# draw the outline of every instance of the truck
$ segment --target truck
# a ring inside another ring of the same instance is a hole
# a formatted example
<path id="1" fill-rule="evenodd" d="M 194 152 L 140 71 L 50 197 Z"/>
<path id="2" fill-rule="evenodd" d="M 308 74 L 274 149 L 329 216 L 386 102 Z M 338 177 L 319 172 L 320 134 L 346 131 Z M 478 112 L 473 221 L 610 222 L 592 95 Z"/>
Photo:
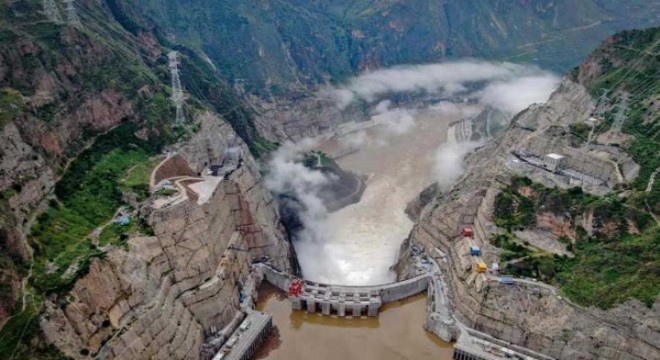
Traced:
<path id="1" fill-rule="evenodd" d="M 473 256 L 479 256 L 481 255 L 481 251 L 479 247 L 477 246 L 470 246 L 470 255 Z"/>
<path id="2" fill-rule="evenodd" d="M 476 272 L 481 273 L 485 273 L 488 271 L 488 267 L 487 266 L 484 262 L 481 261 L 477 263 L 476 268 Z"/>
<path id="3" fill-rule="evenodd" d="M 502 275 L 499 279 L 499 281 L 501 284 L 510 285 L 514 283 L 514 281 L 513 276 L 509 275 Z"/>

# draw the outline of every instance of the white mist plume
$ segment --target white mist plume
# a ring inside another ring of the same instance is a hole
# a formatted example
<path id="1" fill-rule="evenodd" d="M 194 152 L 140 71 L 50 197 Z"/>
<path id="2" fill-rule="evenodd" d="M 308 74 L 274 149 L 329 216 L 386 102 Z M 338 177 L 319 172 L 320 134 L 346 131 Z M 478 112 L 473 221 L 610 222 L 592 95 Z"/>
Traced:
<path id="1" fill-rule="evenodd" d="M 497 80 L 502 81 L 527 76 L 548 74 L 536 67 L 503 62 L 502 63 L 471 60 L 472 61 L 451 62 L 436 64 L 401 66 L 378 70 L 361 75 L 353 79 L 347 84 L 338 88 L 326 89 L 321 93 L 334 100 L 340 108 L 344 108 L 354 100 L 361 99 L 371 102 L 377 97 L 392 92 L 397 93 L 418 91 L 422 90 L 434 93 L 442 91 L 452 94 L 464 91 L 466 83 L 472 83 Z"/>
<path id="2" fill-rule="evenodd" d="M 472 142 L 458 143 L 454 142 L 452 143 L 446 143 L 442 145 L 437 149 L 434 157 L 433 170 L 433 174 L 441 190 L 445 190 L 455 182 L 460 177 L 464 170 L 463 161 L 464 157 L 473 150 L 480 145 L 478 142 Z"/>
<path id="3" fill-rule="evenodd" d="M 548 74 L 535 76 L 527 76 L 507 81 L 495 81 L 489 84 L 481 91 L 477 94 L 481 102 L 494 107 L 511 114 L 515 114 L 523 110 L 532 104 L 546 102 L 553 90 L 558 86 L 560 79 L 554 75 Z"/>
<path id="4" fill-rule="evenodd" d="M 375 109 L 375 115 L 373 115 L 371 119 L 378 125 L 383 125 L 386 131 L 391 134 L 400 135 L 406 133 L 415 125 L 414 114 L 415 111 L 401 108 L 397 108 L 391 109 L 391 103 L 388 99 L 378 104 Z"/>
<path id="5" fill-rule="evenodd" d="M 301 205 L 298 215 L 304 228 L 294 237 L 294 243 L 300 264 L 304 271 L 305 277 L 319 281 L 328 280 L 323 275 L 330 269 L 336 269 L 340 267 L 337 259 L 330 254 L 331 252 L 328 246 L 332 237 L 332 228 L 329 223 L 327 210 L 320 196 L 323 186 L 332 180 L 320 171 L 307 168 L 301 162 L 306 152 L 314 149 L 316 142 L 310 139 L 305 139 L 297 143 L 286 142 L 275 152 L 269 163 L 270 171 L 265 181 L 267 188 L 276 194 L 286 194 L 295 196 Z"/>
<path id="6" fill-rule="evenodd" d="M 327 88 L 321 91 L 320 95 L 333 100 L 341 110 L 354 101 L 359 99 L 371 102 L 388 93 L 401 93 L 419 91 L 425 91 L 431 93 L 441 93 L 446 96 L 467 92 L 467 84 L 487 83 L 485 89 L 475 95 L 485 103 L 509 113 L 514 113 L 533 103 L 545 101 L 559 82 L 559 78 L 553 74 L 542 70 L 535 66 L 516 64 L 505 62 L 491 62 L 471 60 L 469 61 L 451 62 L 436 64 L 401 66 L 373 71 L 354 78 L 345 85 L 333 88 Z M 388 102 L 385 106 L 390 107 Z"/>
<path id="7" fill-rule="evenodd" d="M 310 139 L 305 139 L 298 143 L 286 142 L 275 152 L 269 163 L 270 170 L 265 183 L 268 189 L 277 194 L 292 194 L 299 200 L 303 207 L 299 216 L 305 227 L 305 231 L 309 231 L 313 239 L 324 232 L 323 228 L 328 212 L 319 195 L 322 187 L 331 180 L 321 172 L 307 168 L 301 162 L 305 152 L 312 150 L 316 142 Z"/>

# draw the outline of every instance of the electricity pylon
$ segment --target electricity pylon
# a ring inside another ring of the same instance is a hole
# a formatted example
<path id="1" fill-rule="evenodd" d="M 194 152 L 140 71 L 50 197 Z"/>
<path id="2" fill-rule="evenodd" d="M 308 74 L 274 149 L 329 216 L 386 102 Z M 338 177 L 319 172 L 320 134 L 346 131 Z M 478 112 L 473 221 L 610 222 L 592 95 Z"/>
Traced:
<path id="1" fill-rule="evenodd" d="M 173 51 L 168 54 L 169 62 L 169 68 L 171 72 L 172 82 L 172 87 L 173 91 L 171 99 L 174 103 L 176 107 L 176 117 L 175 124 L 181 124 L 185 121 L 185 117 L 183 111 L 183 104 L 185 103 L 185 99 L 180 78 L 178 65 L 181 63 L 178 60 L 176 51 Z"/>
<path id="2" fill-rule="evenodd" d="M 54 0 L 43 0 L 43 5 L 44 11 L 48 20 L 56 23 L 60 23 L 62 22 L 62 18 Z"/>

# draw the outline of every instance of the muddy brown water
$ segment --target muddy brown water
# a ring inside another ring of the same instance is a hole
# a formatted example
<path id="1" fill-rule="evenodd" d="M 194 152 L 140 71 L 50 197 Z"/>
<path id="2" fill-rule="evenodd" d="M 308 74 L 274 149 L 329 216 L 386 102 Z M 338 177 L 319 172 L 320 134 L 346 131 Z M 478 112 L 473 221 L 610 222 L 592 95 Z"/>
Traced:
<path id="1" fill-rule="evenodd" d="M 445 342 L 423 329 L 426 313 L 426 295 L 422 294 L 383 306 L 378 317 L 344 318 L 307 313 L 303 311 L 293 311 L 285 294 L 267 283 L 260 287 L 257 309 L 273 316 L 274 331 L 256 354 L 255 359 L 284 360 L 312 359 L 319 360 L 376 360 L 432 359 L 443 360 L 451 359 L 451 344 Z"/>
<path id="2" fill-rule="evenodd" d="M 412 229 L 413 223 L 404 212 L 407 204 L 426 187 L 435 181 L 433 174 L 434 159 L 437 148 L 446 141 L 448 123 L 461 117 L 455 114 L 428 111 L 415 114 L 415 124 L 402 133 L 390 133 L 385 126 L 376 126 L 367 130 L 349 134 L 320 143 L 318 149 L 330 154 L 336 154 L 346 148 L 359 148 L 359 150 L 342 157 L 336 162 L 344 169 L 368 176 L 366 189 L 360 202 L 346 207 L 331 214 L 324 229 L 327 239 L 321 243 L 303 239 L 294 243 L 304 277 L 317 282 L 351 285 L 372 285 L 393 282 L 397 276 L 390 268 L 396 261 L 400 245 Z"/>

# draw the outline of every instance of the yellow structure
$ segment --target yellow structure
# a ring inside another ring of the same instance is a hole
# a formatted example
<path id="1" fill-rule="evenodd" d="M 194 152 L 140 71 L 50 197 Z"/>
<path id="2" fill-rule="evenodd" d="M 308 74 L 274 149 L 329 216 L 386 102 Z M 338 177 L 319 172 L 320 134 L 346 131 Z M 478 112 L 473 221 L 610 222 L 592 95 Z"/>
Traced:
<path id="1" fill-rule="evenodd" d="M 476 271 L 479 273 L 483 273 L 487 272 L 488 268 L 486 264 L 483 262 L 478 262 L 477 264 Z"/>

